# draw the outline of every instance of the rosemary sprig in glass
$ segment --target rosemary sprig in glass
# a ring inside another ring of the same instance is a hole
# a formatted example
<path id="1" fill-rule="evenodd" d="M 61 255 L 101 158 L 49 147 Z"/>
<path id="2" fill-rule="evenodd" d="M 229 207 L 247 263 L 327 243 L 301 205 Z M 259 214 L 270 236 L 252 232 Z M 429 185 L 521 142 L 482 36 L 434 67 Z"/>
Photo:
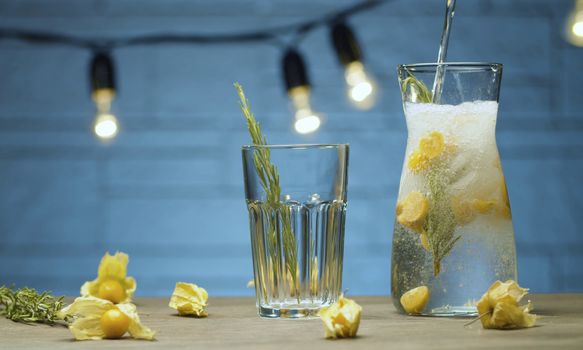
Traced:
<path id="1" fill-rule="evenodd" d="M 0 289 L 0 315 L 16 322 L 27 323 L 41 323 L 53 325 L 58 321 L 68 321 L 59 316 L 59 312 L 63 307 L 63 297 L 53 297 L 50 292 L 45 291 L 39 294 L 34 288 L 23 288 L 14 290 L 3 285 Z"/>
<path id="2" fill-rule="evenodd" d="M 262 186 L 267 195 L 267 202 L 268 206 L 271 210 L 269 224 L 270 227 L 268 237 L 270 248 L 270 252 L 273 256 L 273 262 L 278 261 L 277 257 L 279 249 L 277 249 L 277 239 L 278 219 L 281 220 L 281 224 L 283 243 L 283 251 L 287 269 L 291 277 L 292 289 L 292 293 L 299 297 L 297 282 L 297 274 L 298 270 L 297 259 L 297 247 L 295 235 L 292 230 L 290 210 L 280 202 L 281 192 L 278 169 L 270 160 L 270 149 L 267 147 L 257 147 L 254 151 L 254 164 Z M 242 87 L 239 83 L 233 84 L 237 90 L 240 100 L 240 106 L 247 123 L 248 130 L 254 146 L 267 146 L 267 139 L 262 133 L 259 123 L 256 121 Z M 276 276 L 276 268 L 274 265 L 274 276 Z"/>

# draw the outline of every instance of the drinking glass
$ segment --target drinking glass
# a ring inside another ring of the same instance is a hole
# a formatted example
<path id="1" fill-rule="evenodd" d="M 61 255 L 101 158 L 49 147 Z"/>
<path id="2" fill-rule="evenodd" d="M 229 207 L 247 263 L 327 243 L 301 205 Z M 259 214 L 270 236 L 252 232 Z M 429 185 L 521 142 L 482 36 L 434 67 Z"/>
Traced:
<path id="1" fill-rule="evenodd" d="M 451 316 L 476 316 L 476 302 L 494 281 L 516 279 L 516 259 L 514 233 L 508 196 L 495 136 L 502 65 L 493 63 L 400 64 L 398 71 L 408 132 L 408 138 L 397 203 L 392 248 L 391 289 L 394 305 L 400 312 L 407 312 L 400 300 L 403 294 L 416 288 L 426 286 L 415 291 L 429 291 L 418 294 L 420 303 L 429 298 L 423 309 L 413 311 L 428 315 Z M 440 96 L 436 98 L 428 87 L 435 86 L 434 79 L 442 79 Z M 435 78 L 438 72 L 444 73 L 443 77 Z"/>
<path id="2" fill-rule="evenodd" d="M 249 218 L 257 306 L 259 316 L 273 318 L 299 318 L 316 316 L 320 308 L 334 303 L 341 294 L 344 235 L 347 195 L 346 191 L 349 149 L 347 144 L 289 145 L 243 146 L 242 151 L 245 192 Z"/>

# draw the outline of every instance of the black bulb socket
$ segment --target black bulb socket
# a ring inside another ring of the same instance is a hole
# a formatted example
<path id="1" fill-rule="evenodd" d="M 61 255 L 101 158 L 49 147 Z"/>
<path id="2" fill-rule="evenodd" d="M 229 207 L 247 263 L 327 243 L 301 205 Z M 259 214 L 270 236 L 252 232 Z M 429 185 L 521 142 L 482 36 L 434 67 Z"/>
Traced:
<path id="1" fill-rule="evenodd" d="M 283 68 L 283 77 L 285 84 L 286 92 L 288 92 L 294 88 L 302 86 L 310 87 L 310 81 L 307 73 L 306 66 L 304 60 L 299 52 L 292 48 L 288 48 L 284 54 L 282 62 Z"/>
<path id="2" fill-rule="evenodd" d="M 354 33 L 350 27 L 343 21 L 338 21 L 332 25 L 330 33 L 332 42 L 338 58 L 341 64 L 345 66 L 356 61 L 362 61 L 362 51 Z"/>
<path id="3" fill-rule="evenodd" d="M 105 52 L 96 52 L 93 57 L 90 64 L 90 73 L 91 91 L 94 93 L 100 90 L 110 90 L 115 93 L 116 87 L 114 63 L 109 53 Z"/>

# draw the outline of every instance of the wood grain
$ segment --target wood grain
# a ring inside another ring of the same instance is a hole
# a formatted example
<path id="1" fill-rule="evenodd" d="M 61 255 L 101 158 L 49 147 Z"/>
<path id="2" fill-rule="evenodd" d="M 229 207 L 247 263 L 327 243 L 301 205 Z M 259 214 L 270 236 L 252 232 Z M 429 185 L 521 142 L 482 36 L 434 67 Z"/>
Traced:
<path id="1" fill-rule="evenodd" d="M 133 348 L 156 349 L 190 348 L 205 349 L 368 349 L 387 348 L 403 350 L 416 349 L 583 349 L 583 294 L 557 294 L 553 295 L 531 295 L 536 312 L 540 317 L 537 328 L 511 331 L 483 330 L 479 322 L 469 327 L 463 327 L 468 319 L 454 319 L 404 316 L 396 312 L 389 297 L 359 297 L 355 298 L 363 307 L 363 316 L 358 337 L 354 339 L 328 340 L 323 338 L 323 326 L 319 320 L 274 320 L 262 319 L 257 316 L 253 298 L 210 298 L 209 315 L 206 319 L 185 318 L 176 316 L 167 306 L 168 300 L 160 298 L 141 298 L 136 301 L 143 323 L 158 331 L 156 341 L 152 342 L 128 339 L 95 341 L 74 341 L 67 328 L 38 325 L 32 326 L 14 323 L 5 319 L 0 319 L 0 349 L 129 349 Z"/>

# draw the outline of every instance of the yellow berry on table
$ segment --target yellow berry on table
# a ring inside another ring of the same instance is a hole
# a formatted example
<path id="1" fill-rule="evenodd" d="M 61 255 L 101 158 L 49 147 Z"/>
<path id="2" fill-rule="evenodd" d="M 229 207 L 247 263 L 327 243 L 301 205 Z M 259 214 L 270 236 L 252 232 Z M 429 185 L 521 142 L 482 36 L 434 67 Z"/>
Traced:
<path id="1" fill-rule="evenodd" d="M 420 286 L 412 289 L 403 294 L 400 299 L 400 303 L 405 311 L 410 314 L 419 314 L 422 312 L 430 298 L 430 293 L 428 287 L 424 286 Z"/>
<path id="2" fill-rule="evenodd" d="M 125 298 L 125 292 L 123 287 L 119 281 L 113 280 L 108 280 L 101 283 L 98 290 L 98 297 L 102 299 L 108 300 L 114 303 L 118 303 L 122 302 Z"/>
<path id="3" fill-rule="evenodd" d="M 130 321 L 129 317 L 118 309 L 116 307 L 105 312 L 102 316 L 100 320 L 101 327 L 105 335 L 105 338 L 114 339 L 119 339 L 128 331 L 129 327 Z"/>

